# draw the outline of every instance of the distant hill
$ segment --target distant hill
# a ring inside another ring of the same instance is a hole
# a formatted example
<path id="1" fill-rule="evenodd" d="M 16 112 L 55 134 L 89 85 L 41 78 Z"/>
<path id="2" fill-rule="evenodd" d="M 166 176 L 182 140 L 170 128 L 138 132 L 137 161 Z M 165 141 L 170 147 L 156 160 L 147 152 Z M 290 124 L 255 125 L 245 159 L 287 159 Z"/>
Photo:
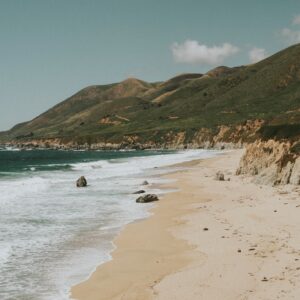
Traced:
<path id="1" fill-rule="evenodd" d="M 151 146 L 186 145 L 200 146 L 206 142 L 236 142 L 251 141 L 257 138 L 297 139 L 300 134 L 300 44 L 296 44 L 256 64 L 232 68 L 223 66 L 214 69 L 205 74 L 183 74 L 163 82 L 149 83 L 133 78 L 115 84 L 89 86 L 30 121 L 17 125 L 10 130 L 0 134 L 0 141 L 16 143 L 39 143 L 55 141 L 55 143 L 79 145 L 88 144 L 114 144 L 122 147 L 147 144 Z"/>

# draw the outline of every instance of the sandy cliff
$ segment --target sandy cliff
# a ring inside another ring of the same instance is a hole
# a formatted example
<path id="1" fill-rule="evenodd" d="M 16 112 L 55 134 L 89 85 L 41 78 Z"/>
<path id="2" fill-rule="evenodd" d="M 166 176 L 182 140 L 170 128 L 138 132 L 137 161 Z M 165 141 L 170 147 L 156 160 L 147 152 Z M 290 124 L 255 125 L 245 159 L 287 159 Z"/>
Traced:
<path id="1" fill-rule="evenodd" d="M 246 151 L 240 162 L 237 174 L 247 174 L 254 175 L 255 181 L 262 184 L 270 184 L 274 185 L 291 183 L 296 185 L 300 183 L 300 156 L 295 149 L 297 144 L 289 141 L 283 142 L 271 140 L 266 141 L 257 141 L 247 146 Z"/>

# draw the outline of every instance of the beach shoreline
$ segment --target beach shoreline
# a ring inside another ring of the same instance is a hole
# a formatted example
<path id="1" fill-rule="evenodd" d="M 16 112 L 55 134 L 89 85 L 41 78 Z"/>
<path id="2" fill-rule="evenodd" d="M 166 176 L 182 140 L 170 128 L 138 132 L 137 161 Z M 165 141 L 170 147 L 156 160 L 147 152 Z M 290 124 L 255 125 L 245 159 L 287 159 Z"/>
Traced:
<path id="1" fill-rule="evenodd" d="M 184 163 L 185 169 L 162 176 L 175 181 L 164 186 L 168 188 L 176 188 L 176 191 L 164 195 L 151 211 L 152 215 L 146 219 L 132 223 L 126 226 L 114 241 L 116 248 L 112 254 L 112 260 L 99 266 L 89 279 L 72 287 L 71 291 L 72 299 L 84 300 L 119 299 L 125 300 L 172 299 L 226 299 L 292 299 L 300 295 L 300 291 L 295 284 L 300 282 L 300 267 L 297 263 L 300 252 L 297 247 L 297 234 L 299 234 L 300 223 L 295 207 L 300 206 L 299 191 L 297 187 L 286 186 L 280 187 L 262 186 L 252 183 L 250 177 L 236 176 L 235 172 L 244 150 L 234 150 L 215 157 Z M 218 181 L 214 178 L 217 171 L 222 171 L 225 175 L 225 181 Z"/>
<path id="2" fill-rule="evenodd" d="M 111 253 L 111 259 L 96 267 L 95 271 L 90 275 L 88 279 L 73 286 L 70 293 L 71 299 L 90 299 L 114 299 L 115 289 L 109 283 L 103 285 L 108 287 L 103 294 L 103 287 L 97 287 L 98 275 L 98 271 L 108 264 L 110 269 L 110 264 L 114 264 L 119 265 L 118 257 L 122 257 L 122 265 L 127 260 L 131 261 L 130 255 L 123 258 L 124 253 L 132 250 L 126 248 L 130 247 L 132 237 L 135 241 L 131 244 L 135 244 L 133 252 L 140 252 L 144 257 L 145 244 L 141 245 L 142 241 L 135 240 L 135 237 L 140 236 L 139 232 L 141 224 L 150 233 L 148 230 L 155 222 L 158 229 L 165 229 L 174 226 L 172 218 L 182 214 L 173 211 L 167 216 L 165 224 L 156 223 L 156 216 L 158 218 L 158 210 L 165 214 L 165 208 L 160 210 L 162 203 L 167 204 L 166 208 L 173 204 L 168 201 L 167 196 L 177 192 L 168 192 L 160 196 L 161 200 L 152 204 L 155 205 L 148 210 L 149 214 L 146 218 L 134 221 L 128 224 L 121 230 L 113 241 L 114 249 Z M 168 172 L 160 175 L 155 175 L 155 177 L 159 176 L 160 178 L 167 179 L 168 183 L 151 183 L 148 190 L 150 194 L 152 190 L 177 190 L 176 183 L 177 179 L 173 175 L 184 171 L 198 164 L 201 160 L 212 159 L 210 157 L 206 158 L 195 159 L 170 165 L 168 167 Z M 179 251 L 184 252 L 189 246 L 183 241 L 178 243 L 178 239 L 168 232 L 160 231 L 163 235 L 157 235 L 157 231 L 153 231 L 151 235 L 151 241 L 155 248 L 164 241 L 164 248 L 172 248 L 177 257 Z M 185 265 L 190 260 L 185 258 L 182 262 L 170 265 L 160 276 L 161 278 L 170 273 Z M 120 289 L 126 289 L 125 284 L 130 285 L 131 278 L 128 282 L 127 278 L 123 278 L 125 282 L 121 284 Z M 148 299 L 147 293 L 142 292 L 144 299 Z M 164 255 L 170 255 L 170 249 L 167 249 Z M 118 285 L 123 280 L 118 278 Z M 102 291 L 99 298 L 98 289 Z M 135 243 L 139 241 L 141 248 Z M 157 277 L 156 269 L 153 276 Z M 149 252 L 154 250 L 149 247 Z M 155 257 L 151 257 L 153 263 Z M 88 286 L 82 288 L 86 284 Z M 124 266 L 125 270 L 128 267 Z M 115 275 L 111 274 L 112 278 Z M 106 291 L 108 296 L 105 295 Z"/>

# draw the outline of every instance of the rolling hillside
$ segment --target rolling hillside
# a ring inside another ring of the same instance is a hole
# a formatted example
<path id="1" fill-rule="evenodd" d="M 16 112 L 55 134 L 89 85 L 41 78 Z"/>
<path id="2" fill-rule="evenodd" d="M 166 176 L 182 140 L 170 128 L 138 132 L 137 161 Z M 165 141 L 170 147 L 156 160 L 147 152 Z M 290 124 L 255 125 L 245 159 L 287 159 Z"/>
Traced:
<path id="1" fill-rule="evenodd" d="M 30 121 L 17 125 L 10 130 L 0 134 L 1 142 L 26 143 L 48 141 L 54 140 L 59 143 L 64 144 L 69 143 L 78 145 L 102 143 L 103 144 L 112 143 L 126 146 L 139 144 L 166 145 L 175 143 L 199 145 L 207 140 L 211 142 L 218 137 L 217 141 L 232 142 L 251 141 L 257 138 L 297 139 L 300 134 L 300 44 L 288 48 L 256 64 L 232 68 L 222 66 L 214 69 L 205 74 L 183 74 L 164 82 L 148 83 L 137 79 L 131 78 L 121 82 L 108 85 L 89 86 Z"/>

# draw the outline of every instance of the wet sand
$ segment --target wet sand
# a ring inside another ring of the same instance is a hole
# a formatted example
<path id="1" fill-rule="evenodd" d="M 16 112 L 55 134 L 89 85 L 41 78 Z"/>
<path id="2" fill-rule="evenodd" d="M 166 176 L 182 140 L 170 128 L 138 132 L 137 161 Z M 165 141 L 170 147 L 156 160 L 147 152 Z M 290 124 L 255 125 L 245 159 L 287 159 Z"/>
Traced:
<path id="1" fill-rule="evenodd" d="M 73 287 L 71 291 L 72 297 L 79 300 L 95 300 L 106 299 L 139 300 L 158 299 L 162 300 L 177 299 L 193 300 L 198 299 L 212 300 L 255 299 L 300 299 L 300 188 L 291 186 L 278 187 L 260 186 L 251 182 L 251 177 L 238 176 L 234 175 L 243 150 L 235 150 L 216 157 L 184 164 L 185 169 L 165 176 L 176 181 L 165 187 L 178 189 L 178 191 L 166 194 L 152 209 L 153 215 L 147 219 L 127 225 L 115 241 L 116 248 L 112 254 L 112 260 L 98 267 L 89 279 Z M 218 181 L 214 178 L 217 171 L 222 171 L 230 181 Z"/>

